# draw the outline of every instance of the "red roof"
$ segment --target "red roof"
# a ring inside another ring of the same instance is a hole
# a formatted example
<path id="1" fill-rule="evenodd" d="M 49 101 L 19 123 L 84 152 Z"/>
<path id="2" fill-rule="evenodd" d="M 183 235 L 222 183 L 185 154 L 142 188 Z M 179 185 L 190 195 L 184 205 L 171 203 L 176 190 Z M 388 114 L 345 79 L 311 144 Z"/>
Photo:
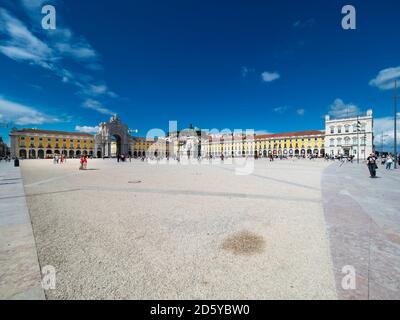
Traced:
<path id="1" fill-rule="evenodd" d="M 318 135 L 322 135 L 326 132 L 325 131 L 317 130 L 309 130 L 307 131 L 291 132 L 283 133 L 271 134 L 259 135 L 249 136 L 251 140 L 251 138 L 258 139 L 279 138 L 297 137 L 306 136 Z M 215 137 L 216 140 L 222 141 L 226 140 L 230 141 L 232 140 L 232 136 L 228 135 L 228 136 Z M 245 140 L 247 137 L 244 133 L 242 137 Z M 209 141 L 212 141 L 213 139 L 210 135 L 209 137 Z M 237 137 L 234 137 L 235 140 L 240 139 L 240 137 L 235 136 Z"/>
<path id="2" fill-rule="evenodd" d="M 49 130 L 33 129 L 25 128 L 23 129 L 17 130 L 16 133 L 30 133 L 43 134 L 62 135 L 67 135 L 80 136 L 84 137 L 93 138 L 94 136 L 93 134 L 78 132 L 69 132 L 61 131 Z"/>
<path id="3" fill-rule="evenodd" d="M 257 134 L 256 139 L 275 138 L 292 137 L 304 136 L 317 135 L 321 135 L 325 133 L 325 131 L 317 130 L 306 130 L 308 131 L 292 132 L 282 133 L 274 134 L 258 135 Z"/>

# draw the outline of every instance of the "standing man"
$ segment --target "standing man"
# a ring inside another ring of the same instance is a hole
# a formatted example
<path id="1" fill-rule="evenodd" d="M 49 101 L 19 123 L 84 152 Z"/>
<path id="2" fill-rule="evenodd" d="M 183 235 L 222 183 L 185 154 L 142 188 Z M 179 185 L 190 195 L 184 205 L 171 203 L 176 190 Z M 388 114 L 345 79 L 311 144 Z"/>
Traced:
<path id="1" fill-rule="evenodd" d="M 376 174 L 377 164 L 376 165 L 377 159 L 374 153 L 371 153 L 369 157 L 367 159 L 367 164 L 370 174 L 371 178 L 376 178 Z"/>

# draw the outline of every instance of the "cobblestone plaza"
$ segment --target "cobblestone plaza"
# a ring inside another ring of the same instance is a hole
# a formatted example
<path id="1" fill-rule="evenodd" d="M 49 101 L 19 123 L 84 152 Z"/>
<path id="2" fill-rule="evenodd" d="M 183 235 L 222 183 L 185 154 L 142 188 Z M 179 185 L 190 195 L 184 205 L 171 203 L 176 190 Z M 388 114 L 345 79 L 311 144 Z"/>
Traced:
<path id="1" fill-rule="evenodd" d="M 114 159 L 95 159 L 90 161 L 87 171 L 77 171 L 78 161 L 70 159 L 64 164 L 54 165 L 51 160 L 21 160 L 21 176 L 12 178 L 8 173 L 12 167 L 8 164 L 1 164 L 1 203 L 10 209 L 7 216 L 2 216 L 3 231 L 18 227 L 19 223 L 12 216 L 17 216 L 20 208 L 11 209 L 17 198 L 26 202 L 33 229 L 34 241 L 30 248 L 18 238 L 19 233 L 2 232 L 4 244 L 9 243 L 9 247 L 2 247 L 1 260 L 10 262 L 2 266 L 1 297 L 29 295 L 51 299 L 83 299 L 90 298 L 113 299 L 326 299 L 364 299 L 399 298 L 399 248 L 398 189 L 381 194 L 382 186 L 399 184 L 398 171 L 380 172 L 380 179 L 371 180 L 364 165 L 332 163 L 321 160 L 256 160 L 250 175 L 236 175 L 234 164 L 216 163 L 212 165 L 151 164 L 137 160 L 118 164 Z M 37 251 L 40 268 L 51 265 L 56 269 L 56 289 L 41 292 L 39 268 L 26 268 Z M 355 267 L 356 287 L 352 290 L 343 290 L 344 266 Z M 6 194 L 11 182 L 22 187 L 13 194 Z M 21 271 L 30 280 L 20 283 Z"/>

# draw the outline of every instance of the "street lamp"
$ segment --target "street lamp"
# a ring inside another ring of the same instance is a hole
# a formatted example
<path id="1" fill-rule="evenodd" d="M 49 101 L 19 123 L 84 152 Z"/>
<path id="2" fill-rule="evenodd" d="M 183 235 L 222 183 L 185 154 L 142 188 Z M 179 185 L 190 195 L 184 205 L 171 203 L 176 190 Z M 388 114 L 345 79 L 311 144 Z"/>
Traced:
<path id="1" fill-rule="evenodd" d="M 397 80 L 395 80 L 395 85 L 394 90 L 395 88 L 394 101 L 394 161 L 395 159 L 394 167 L 396 170 L 397 166 L 397 161 L 398 157 L 397 152 Z"/>
<path id="2" fill-rule="evenodd" d="M 384 146 L 383 148 L 384 144 L 384 138 L 389 136 L 390 135 L 385 135 L 383 131 L 381 134 L 381 151 L 383 154 L 384 150 Z"/>

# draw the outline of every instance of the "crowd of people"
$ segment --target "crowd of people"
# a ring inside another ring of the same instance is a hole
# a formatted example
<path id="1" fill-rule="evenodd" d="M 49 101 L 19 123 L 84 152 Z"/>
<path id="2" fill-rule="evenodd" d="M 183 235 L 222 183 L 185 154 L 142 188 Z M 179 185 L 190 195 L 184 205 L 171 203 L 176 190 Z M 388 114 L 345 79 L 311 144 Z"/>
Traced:
<path id="1" fill-rule="evenodd" d="M 375 153 L 371 153 L 367 159 L 366 162 L 370 175 L 371 178 L 376 178 L 376 171 L 378 168 L 378 162 L 380 158 L 381 166 L 385 165 L 386 170 L 391 170 L 392 166 L 392 164 L 394 164 L 396 160 L 397 159 L 390 154 L 389 155 L 385 156 L 378 157 Z M 397 157 L 398 165 L 399 167 L 400 165 L 400 157 Z"/>
<path id="2" fill-rule="evenodd" d="M 59 164 L 66 163 L 67 159 L 66 161 L 67 158 L 64 155 L 60 154 L 62 155 L 58 155 L 56 154 L 53 158 L 53 163 L 55 164 Z"/>

